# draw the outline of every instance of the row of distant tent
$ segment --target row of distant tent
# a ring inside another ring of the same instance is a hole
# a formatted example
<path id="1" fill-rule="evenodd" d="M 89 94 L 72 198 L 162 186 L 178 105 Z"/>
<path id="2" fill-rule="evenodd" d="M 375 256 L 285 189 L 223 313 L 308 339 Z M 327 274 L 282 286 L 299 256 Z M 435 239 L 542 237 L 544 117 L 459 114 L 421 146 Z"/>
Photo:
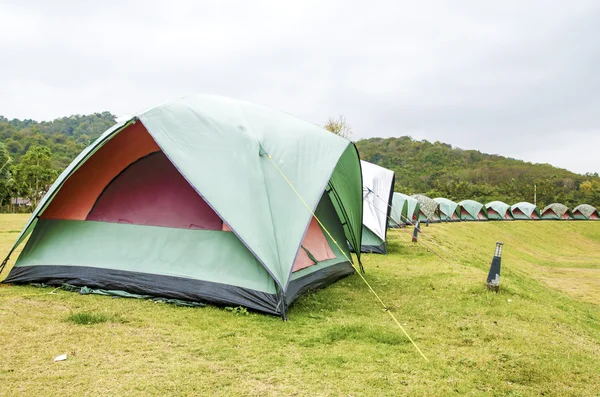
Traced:
<path id="1" fill-rule="evenodd" d="M 410 196 L 393 191 L 394 181 L 394 172 L 390 170 L 368 162 L 361 160 L 363 187 L 363 223 L 362 228 L 361 251 L 386 254 L 386 235 L 388 227 L 394 228 L 418 222 L 433 222 L 478 221 L 501 220 L 599 220 L 600 216 L 596 208 L 587 204 L 582 204 L 571 210 L 563 204 L 555 203 L 548 205 L 541 212 L 536 205 L 526 202 L 517 203 L 512 206 L 500 201 L 495 201 L 485 204 L 470 200 L 465 200 L 457 202 L 444 198 L 436 198 L 432 199 L 423 195 L 416 195 Z"/>
<path id="2" fill-rule="evenodd" d="M 526 202 L 520 202 L 512 206 L 500 201 L 495 201 L 485 204 L 472 200 L 465 200 L 457 202 L 444 198 L 436 198 L 432 199 L 423 195 L 408 196 L 401 193 L 394 193 L 392 200 L 392 210 L 388 222 L 388 226 L 395 227 L 418 221 L 441 222 L 464 221 L 511 220 L 600 220 L 600 215 L 595 207 L 587 204 L 579 205 L 571 211 L 567 206 L 559 203 L 554 203 L 547 206 L 541 211 L 536 205 Z"/>

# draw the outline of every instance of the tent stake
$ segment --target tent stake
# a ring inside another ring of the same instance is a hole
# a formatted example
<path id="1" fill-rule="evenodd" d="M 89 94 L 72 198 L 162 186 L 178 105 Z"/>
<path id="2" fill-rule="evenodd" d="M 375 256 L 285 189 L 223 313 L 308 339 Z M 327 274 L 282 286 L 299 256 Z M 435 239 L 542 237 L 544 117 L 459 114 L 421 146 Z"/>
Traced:
<path id="1" fill-rule="evenodd" d="M 420 231 L 420 221 L 418 221 L 414 227 L 412 239 L 412 242 L 418 242 L 418 234 Z"/>

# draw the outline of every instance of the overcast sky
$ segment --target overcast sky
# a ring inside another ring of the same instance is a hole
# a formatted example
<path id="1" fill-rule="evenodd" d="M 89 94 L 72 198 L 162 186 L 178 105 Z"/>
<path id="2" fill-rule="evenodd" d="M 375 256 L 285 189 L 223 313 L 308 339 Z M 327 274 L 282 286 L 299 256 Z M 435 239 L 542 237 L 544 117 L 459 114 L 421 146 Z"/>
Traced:
<path id="1" fill-rule="evenodd" d="M 329 116 L 344 114 L 354 130 L 353 138 L 407 136 L 538 162 L 546 162 L 581 173 L 600 171 L 600 1 L 367 1 L 164 1 L 0 1 L 0 114 L 10 118 L 46 120 L 73 114 L 84 114 L 107 110 L 119 115 L 131 114 L 157 103 L 194 93 L 218 94 L 265 104 L 322 125 Z"/>

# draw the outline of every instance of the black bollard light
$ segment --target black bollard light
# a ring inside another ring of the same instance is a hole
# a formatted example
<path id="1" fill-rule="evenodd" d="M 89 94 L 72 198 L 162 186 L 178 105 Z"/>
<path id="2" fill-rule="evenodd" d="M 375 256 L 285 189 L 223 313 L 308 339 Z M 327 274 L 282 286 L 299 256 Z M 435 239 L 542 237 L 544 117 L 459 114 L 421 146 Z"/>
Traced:
<path id="1" fill-rule="evenodd" d="M 486 283 L 488 289 L 498 292 L 499 290 L 500 282 L 501 262 L 501 258 L 503 247 L 503 242 L 497 242 L 493 259 L 492 260 Z"/>
<path id="2" fill-rule="evenodd" d="M 418 234 L 420 230 L 420 221 L 418 221 L 415 225 L 414 227 L 412 239 L 412 242 L 417 242 L 418 240 Z"/>
<path id="3" fill-rule="evenodd" d="M 430 222 L 428 217 L 426 220 L 426 227 L 428 227 Z"/>

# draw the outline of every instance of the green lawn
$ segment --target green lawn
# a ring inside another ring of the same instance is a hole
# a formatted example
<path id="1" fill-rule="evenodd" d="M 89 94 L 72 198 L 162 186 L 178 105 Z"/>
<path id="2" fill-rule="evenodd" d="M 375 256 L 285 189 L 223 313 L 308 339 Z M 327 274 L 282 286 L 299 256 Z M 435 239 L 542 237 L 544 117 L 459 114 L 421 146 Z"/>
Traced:
<path id="1" fill-rule="evenodd" d="M 410 230 L 390 231 L 390 255 L 364 255 L 365 276 L 430 360 L 423 360 L 356 274 L 320 291 L 304 297 L 291 308 L 288 322 L 270 316 L 212 307 L 186 308 L 140 300 L 87 295 L 58 290 L 11 286 L 0 286 L 0 337 L 2 349 L 0 364 L 0 395 L 94 395 L 256 395 L 333 396 L 464 395 L 533 396 L 544 395 L 600 396 L 600 222 L 488 222 L 432 225 L 423 229 L 431 239 L 421 236 L 423 242 L 451 261 L 447 263 L 421 245 L 410 243 Z M 485 290 L 485 280 L 496 241 L 505 242 L 500 294 Z M 5 215 L 0 216 L 0 249 L 8 251 L 26 217 Z M 53 363 L 53 358 L 67 352 L 67 361 Z"/>

